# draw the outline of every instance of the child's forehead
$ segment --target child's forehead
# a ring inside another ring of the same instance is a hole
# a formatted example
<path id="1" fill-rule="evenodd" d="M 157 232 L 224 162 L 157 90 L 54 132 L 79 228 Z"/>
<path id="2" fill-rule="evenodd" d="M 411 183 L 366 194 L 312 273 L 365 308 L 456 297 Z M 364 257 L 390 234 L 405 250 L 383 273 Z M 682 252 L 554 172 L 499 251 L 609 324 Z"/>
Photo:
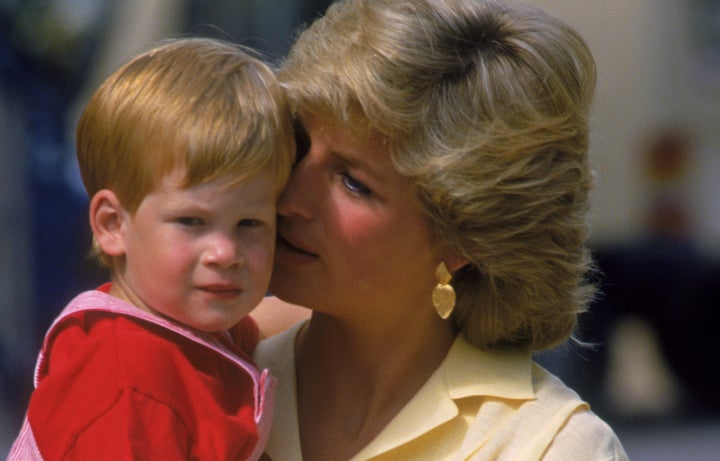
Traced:
<path id="1" fill-rule="evenodd" d="M 249 181 L 265 172 L 270 173 L 269 168 L 263 168 L 262 171 L 250 174 L 246 171 L 240 171 L 212 172 L 202 177 L 195 177 L 194 180 L 185 165 L 175 167 L 169 171 L 159 175 L 155 183 L 156 187 L 161 188 L 189 189 L 195 186 L 202 185 L 215 188 L 227 188 Z"/>
<path id="2" fill-rule="evenodd" d="M 265 170 L 259 174 L 247 175 L 237 175 L 227 174 L 190 184 L 182 180 L 182 176 L 177 174 L 163 176 L 145 197 L 155 203 L 159 200 L 167 206 L 176 207 L 191 207 L 201 209 L 217 209 L 225 207 L 229 209 L 236 209 L 251 206 L 270 206 L 277 198 L 276 184 L 275 177 L 271 171 Z"/>

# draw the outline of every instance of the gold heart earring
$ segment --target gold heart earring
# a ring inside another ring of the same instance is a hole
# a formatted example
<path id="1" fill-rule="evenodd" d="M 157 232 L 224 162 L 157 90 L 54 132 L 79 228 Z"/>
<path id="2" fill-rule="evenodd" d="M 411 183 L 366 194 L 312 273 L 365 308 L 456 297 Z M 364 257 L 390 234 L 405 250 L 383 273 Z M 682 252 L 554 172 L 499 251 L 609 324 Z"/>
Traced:
<path id="1" fill-rule="evenodd" d="M 432 291 L 432 302 L 439 316 L 443 319 L 447 319 L 451 314 L 455 306 L 456 299 L 456 295 L 454 290 L 450 283 L 452 276 L 443 261 L 438 266 L 435 273 L 438 283 Z"/>

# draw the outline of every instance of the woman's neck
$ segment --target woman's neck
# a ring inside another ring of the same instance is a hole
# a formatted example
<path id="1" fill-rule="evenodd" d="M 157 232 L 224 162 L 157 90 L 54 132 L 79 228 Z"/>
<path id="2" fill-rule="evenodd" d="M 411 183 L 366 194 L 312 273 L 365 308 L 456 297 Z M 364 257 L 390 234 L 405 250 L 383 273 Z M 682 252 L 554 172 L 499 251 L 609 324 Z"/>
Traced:
<path id="1" fill-rule="evenodd" d="M 299 425 L 304 459 L 348 459 L 375 438 L 422 386 L 444 359 L 452 344 L 454 337 L 450 324 L 431 315 L 423 319 L 415 318 L 400 325 L 386 325 L 384 329 L 376 324 L 351 325 L 331 316 L 315 313 L 299 336 L 296 345 Z"/>

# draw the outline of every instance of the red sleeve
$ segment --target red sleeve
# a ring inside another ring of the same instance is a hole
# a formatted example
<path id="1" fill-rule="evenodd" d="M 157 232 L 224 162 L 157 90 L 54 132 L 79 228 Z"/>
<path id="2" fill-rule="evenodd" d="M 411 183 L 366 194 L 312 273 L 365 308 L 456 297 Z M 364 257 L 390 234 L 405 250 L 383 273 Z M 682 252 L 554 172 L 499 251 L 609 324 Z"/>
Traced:
<path id="1" fill-rule="evenodd" d="M 241 321 L 229 330 L 230 334 L 235 345 L 241 349 L 248 357 L 252 357 L 254 350 L 260 339 L 260 334 L 258 326 L 254 319 L 249 315 L 244 317 Z"/>
<path id="2" fill-rule="evenodd" d="M 254 400 L 252 382 L 246 372 L 212 350 L 158 327 L 122 317 L 86 314 L 68 319 L 50 344 L 48 375 L 43 378 L 30 399 L 28 417 L 41 452 L 46 460 L 63 459 L 242 459 L 251 453 L 258 439 L 254 416 Z"/>
<path id="3" fill-rule="evenodd" d="M 175 412 L 168 406 L 151 398 L 126 389 L 115 404 L 78 434 L 76 441 L 62 459 L 73 460 L 102 459 L 135 460 L 161 459 L 166 460 L 186 460 L 191 458 L 193 443 L 190 439 L 187 429 Z"/>

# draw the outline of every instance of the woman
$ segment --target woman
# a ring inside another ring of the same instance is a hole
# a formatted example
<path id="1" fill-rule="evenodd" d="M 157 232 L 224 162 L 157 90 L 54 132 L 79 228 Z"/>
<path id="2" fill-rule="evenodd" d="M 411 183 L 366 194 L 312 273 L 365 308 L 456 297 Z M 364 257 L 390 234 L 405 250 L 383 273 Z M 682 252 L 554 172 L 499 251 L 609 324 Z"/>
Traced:
<path id="1" fill-rule="evenodd" d="M 271 289 L 281 300 L 313 309 L 311 319 L 259 344 L 255 360 L 280 378 L 273 431 L 266 453 L 274 460 L 416 459 L 571 460 L 627 459 L 615 435 L 570 389 L 531 361 L 531 353 L 566 341 L 594 291 L 586 279 L 591 263 L 586 246 L 585 216 L 591 177 L 588 167 L 588 112 L 595 84 L 595 65 L 586 44 L 572 29 L 543 13 L 481 0 L 341 0 L 300 35 L 280 73 L 298 118 L 298 158 L 290 183 L 279 204 L 279 240 Z M 261 323 L 266 316 L 283 317 L 282 310 L 257 313 Z"/>

